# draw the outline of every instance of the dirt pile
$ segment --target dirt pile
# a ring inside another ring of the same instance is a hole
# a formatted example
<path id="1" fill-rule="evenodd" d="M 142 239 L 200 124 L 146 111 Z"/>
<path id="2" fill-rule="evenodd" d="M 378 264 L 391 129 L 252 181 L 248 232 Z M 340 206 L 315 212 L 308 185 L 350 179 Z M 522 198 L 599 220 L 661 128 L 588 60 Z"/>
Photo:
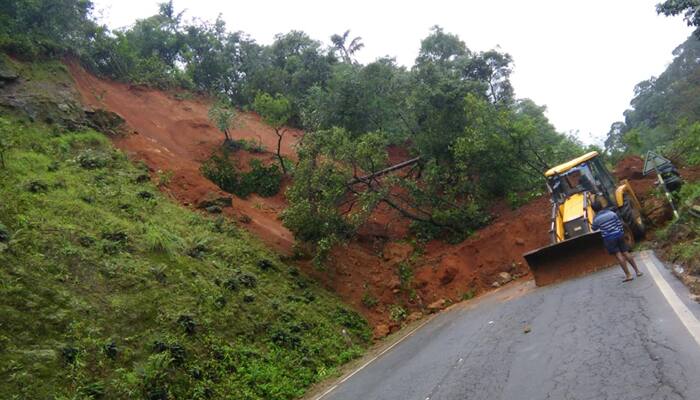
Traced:
<path id="1" fill-rule="evenodd" d="M 672 210 L 664 196 L 660 192 L 658 196 L 654 196 L 653 192 L 656 187 L 657 176 L 653 173 L 644 176 L 642 173 L 644 161 L 640 156 L 628 156 L 618 163 L 613 173 L 617 179 L 628 179 L 638 198 L 642 205 L 643 213 L 646 218 L 648 226 L 651 228 L 661 227 L 673 217 Z M 684 166 L 679 168 L 679 172 L 682 178 L 687 181 L 694 181 L 700 179 L 700 167 L 686 167 Z"/>

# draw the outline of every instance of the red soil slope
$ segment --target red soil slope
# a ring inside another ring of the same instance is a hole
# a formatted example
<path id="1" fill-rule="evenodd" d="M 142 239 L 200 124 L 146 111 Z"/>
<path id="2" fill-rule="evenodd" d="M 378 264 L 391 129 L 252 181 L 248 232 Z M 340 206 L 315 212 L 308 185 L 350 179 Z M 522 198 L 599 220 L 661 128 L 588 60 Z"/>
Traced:
<path id="1" fill-rule="evenodd" d="M 209 123 L 207 115 L 211 102 L 203 98 L 180 100 L 161 91 L 99 79 L 89 74 L 76 63 L 67 63 L 85 105 L 95 108 L 105 108 L 122 116 L 134 133 L 115 139 L 115 144 L 132 158 L 144 161 L 153 173 L 160 171 L 172 171 L 172 178 L 165 190 L 185 205 L 194 205 L 212 195 L 227 195 L 200 174 L 200 165 L 223 140 L 223 134 Z M 263 198 L 253 195 L 246 199 L 234 198 L 233 208 L 224 208 L 224 212 L 249 222 L 245 227 L 281 254 L 290 254 L 294 238 L 276 217 L 286 204 L 282 195 L 271 198 Z M 250 113 L 238 115 L 235 129 L 231 132 L 234 139 L 246 139 L 261 143 L 269 151 L 276 149 L 277 137 L 272 129 L 262 123 L 257 115 Z M 294 145 L 301 136 L 301 132 L 292 130 L 285 135 L 281 149 L 282 154 L 291 158 L 295 157 Z M 272 153 L 260 157 L 274 162 Z M 237 152 L 238 156 L 247 157 L 245 152 Z"/>

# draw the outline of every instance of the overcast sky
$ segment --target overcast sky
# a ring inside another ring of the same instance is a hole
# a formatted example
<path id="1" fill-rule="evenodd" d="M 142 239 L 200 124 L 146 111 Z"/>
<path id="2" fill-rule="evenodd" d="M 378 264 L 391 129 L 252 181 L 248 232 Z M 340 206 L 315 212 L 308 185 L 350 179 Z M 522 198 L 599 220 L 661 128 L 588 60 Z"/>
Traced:
<path id="1" fill-rule="evenodd" d="M 437 24 L 449 32 L 458 34 L 472 51 L 482 51 L 497 47 L 513 56 L 515 64 L 512 80 L 517 96 L 530 98 L 548 108 L 547 116 L 560 132 L 578 131 L 578 136 L 586 143 L 601 142 L 613 121 L 622 120 L 622 113 L 628 106 L 636 83 L 662 72 L 672 59 L 672 52 L 692 31 L 682 19 L 657 16 L 654 5 L 662 0 L 551 0 L 449 1 L 439 0 L 405 1 L 357 0 L 346 2 L 304 0 L 284 1 L 255 0 L 249 1 L 175 0 L 176 10 L 186 9 L 185 19 L 196 17 L 213 21 L 220 12 L 231 31 L 245 31 L 261 44 L 271 43 L 275 34 L 295 29 L 304 31 L 314 38 L 328 44 L 330 35 L 350 29 L 352 37 L 361 36 L 366 47 L 356 56 L 363 64 L 385 55 L 395 57 L 399 63 L 411 67 L 418 51 L 421 39 L 428 35 L 430 27 Z M 126 26 L 157 11 L 158 0 L 93 0 L 102 15 L 101 21 L 113 28 Z"/>

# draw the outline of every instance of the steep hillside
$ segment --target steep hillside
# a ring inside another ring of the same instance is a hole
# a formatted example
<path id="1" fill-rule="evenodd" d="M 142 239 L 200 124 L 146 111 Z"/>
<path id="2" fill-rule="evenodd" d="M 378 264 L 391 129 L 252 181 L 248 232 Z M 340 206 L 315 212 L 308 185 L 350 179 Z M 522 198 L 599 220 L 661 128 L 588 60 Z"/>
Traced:
<path id="1" fill-rule="evenodd" d="M 333 373 L 334 368 L 361 353 L 370 336 L 366 321 L 284 263 L 255 239 L 226 219 L 202 216 L 170 201 L 149 181 L 146 168 L 136 167 L 101 134 L 90 130 L 68 131 L 57 125 L 45 125 L 2 114 L 0 118 L 3 163 L 0 167 L 0 399 L 93 398 L 130 399 L 202 398 L 289 399 L 302 395 L 308 385 Z"/>
<path id="2" fill-rule="evenodd" d="M 114 144 L 127 154 L 145 162 L 149 167 L 152 175 L 165 174 L 171 176 L 164 189 L 182 203 L 195 206 L 208 199 L 226 194 L 201 175 L 200 166 L 223 141 L 224 137 L 210 122 L 207 116 L 211 101 L 204 98 L 197 98 L 185 93 L 179 98 L 157 90 L 99 79 L 88 73 L 75 62 L 69 62 L 69 69 L 85 104 L 94 108 L 105 108 L 124 116 L 133 133 L 116 139 Z M 284 197 L 262 198 L 254 195 L 246 199 L 237 198 L 231 208 L 224 208 L 223 212 L 245 222 L 246 228 L 278 252 L 289 255 L 293 244 L 293 237 L 276 217 L 284 205 Z M 245 139 L 262 145 L 269 152 L 256 157 L 268 160 L 273 158 L 271 151 L 276 147 L 277 138 L 272 129 L 263 124 L 255 114 L 240 114 L 232 131 L 232 138 L 238 140 Z M 291 158 L 295 158 L 294 145 L 301 136 L 301 132 L 292 130 L 284 136 L 281 154 Z"/>
<path id="3" fill-rule="evenodd" d="M 325 269 L 319 270 L 306 261 L 298 260 L 297 264 L 310 276 L 338 294 L 349 304 L 362 311 L 374 326 L 381 326 L 376 334 L 396 329 L 409 314 L 427 312 L 429 304 L 439 301 L 440 307 L 493 288 L 495 282 L 504 283 L 509 280 L 498 274 L 505 272 L 512 277 L 528 275 L 528 271 L 520 254 L 548 243 L 545 227 L 549 213 L 546 201 L 542 200 L 514 212 L 505 207 L 492 225 L 476 233 L 472 238 L 456 246 L 434 241 L 425 244 L 409 239 L 408 220 L 389 207 L 381 206 L 374 211 L 355 239 L 339 246 L 333 251 Z M 223 135 L 215 129 L 207 119 L 209 101 L 110 81 L 94 77 L 75 63 L 69 63 L 69 68 L 84 102 L 93 108 L 107 108 L 124 118 L 132 133 L 114 139 L 114 144 L 136 159 L 144 161 L 156 182 L 162 171 L 172 171 L 172 177 L 160 187 L 185 205 L 194 206 L 209 198 L 230 195 L 223 192 L 201 175 L 200 164 L 222 143 Z M 233 206 L 223 208 L 224 214 L 244 221 L 241 225 L 275 250 L 288 255 L 292 253 L 294 240 L 289 231 L 284 228 L 278 216 L 286 205 L 283 194 L 268 199 L 254 195 L 246 199 L 233 196 Z M 232 138 L 260 141 L 268 148 L 268 153 L 254 154 L 241 150 L 234 155 L 243 160 L 253 157 L 271 161 L 274 156 L 269 150 L 274 147 L 275 133 L 253 114 L 241 114 L 232 133 Z M 295 159 L 294 144 L 303 134 L 293 130 L 283 141 L 283 155 Z M 399 147 L 392 147 L 389 152 L 392 164 L 407 159 L 409 154 Z"/>

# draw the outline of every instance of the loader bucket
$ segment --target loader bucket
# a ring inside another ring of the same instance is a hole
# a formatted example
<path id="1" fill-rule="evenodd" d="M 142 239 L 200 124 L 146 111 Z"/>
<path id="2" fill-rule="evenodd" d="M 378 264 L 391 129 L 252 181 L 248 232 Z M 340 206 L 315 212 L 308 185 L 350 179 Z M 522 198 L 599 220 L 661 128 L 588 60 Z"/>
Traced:
<path id="1" fill-rule="evenodd" d="M 605 251 L 600 232 L 593 232 L 567 240 L 526 253 L 524 257 L 534 275 L 536 286 L 543 286 L 590 273 L 610 266 L 616 263 L 616 259 Z"/>

